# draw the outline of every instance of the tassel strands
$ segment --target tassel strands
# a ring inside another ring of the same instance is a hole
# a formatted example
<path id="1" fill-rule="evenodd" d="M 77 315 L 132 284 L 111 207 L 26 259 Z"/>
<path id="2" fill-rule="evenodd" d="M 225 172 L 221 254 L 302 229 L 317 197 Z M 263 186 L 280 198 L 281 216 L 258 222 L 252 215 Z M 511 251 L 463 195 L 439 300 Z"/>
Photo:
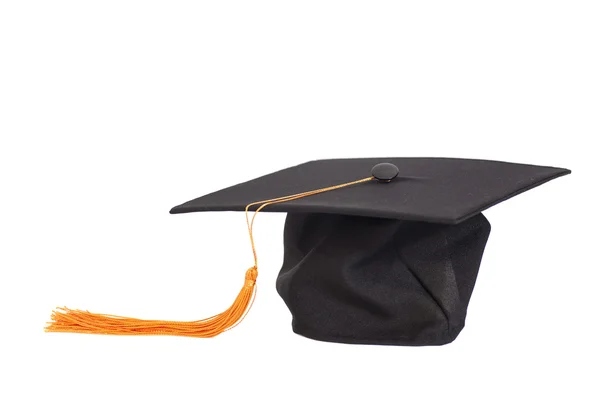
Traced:
<path id="1" fill-rule="evenodd" d="M 46 332 L 64 332 L 113 335 L 158 335 L 181 336 L 204 338 L 214 337 L 234 327 L 241 322 L 251 307 L 255 297 L 256 287 L 256 280 L 258 273 L 256 266 L 247 270 L 244 285 L 231 307 L 222 313 L 203 320 L 185 322 L 158 320 L 147 320 L 104 314 L 97 314 L 86 311 L 69 309 L 64 307 L 58 308 L 52 312 L 51 321 L 46 328 Z"/>

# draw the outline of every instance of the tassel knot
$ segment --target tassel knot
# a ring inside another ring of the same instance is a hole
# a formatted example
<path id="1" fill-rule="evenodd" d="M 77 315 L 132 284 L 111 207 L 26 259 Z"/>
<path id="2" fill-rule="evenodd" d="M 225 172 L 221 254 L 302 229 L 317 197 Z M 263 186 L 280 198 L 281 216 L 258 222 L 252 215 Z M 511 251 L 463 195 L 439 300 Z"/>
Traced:
<path id="1" fill-rule="evenodd" d="M 258 275 L 258 271 L 256 266 L 255 266 L 253 267 L 252 267 L 247 270 L 245 275 L 246 285 L 250 286 L 254 286 L 255 283 Z"/>

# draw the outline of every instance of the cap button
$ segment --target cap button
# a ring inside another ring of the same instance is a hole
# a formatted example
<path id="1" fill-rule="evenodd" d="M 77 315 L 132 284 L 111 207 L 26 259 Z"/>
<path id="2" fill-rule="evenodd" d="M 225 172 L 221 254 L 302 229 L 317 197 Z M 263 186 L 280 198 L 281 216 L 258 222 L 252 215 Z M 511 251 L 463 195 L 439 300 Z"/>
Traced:
<path id="1" fill-rule="evenodd" d="M 399 170 L 397 166 L 393 164 L 389 163 L 381 163 L 374 166 L 371 171 L 372 176 L 379 182 L 389 182 L 398 176 Z"/>

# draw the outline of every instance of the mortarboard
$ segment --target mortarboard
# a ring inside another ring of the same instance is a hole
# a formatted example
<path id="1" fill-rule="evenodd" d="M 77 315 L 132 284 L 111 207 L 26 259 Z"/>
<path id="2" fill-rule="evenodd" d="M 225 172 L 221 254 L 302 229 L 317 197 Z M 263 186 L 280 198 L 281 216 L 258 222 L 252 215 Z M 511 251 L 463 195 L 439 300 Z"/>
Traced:
<path id="1" fill-rule="evenodd" d="M 318 160 L 295 166 L 194 199 L 173 208 L 171 214 L 211 211 L 245 211 L 255 264 L 247 270 L 243 287 L 232 306 L 223 313 L 203 320 L 186 322 L 140 320 L 62 308 L 54 311 L 46 331 L 135 335 L 174 335 L 200 337 L 215 336 L 235 326 L 244 318 L 254 299 L 257 274 L 257 259 L 252 232 L 253 222 L 258 212 L 288 212 L 284 229 L 284 261 L 276 283 L 277 290 L 292 314 L 292 327 L 296 333 L 318 340 L 348 343 L 402 345 L 441 345 L 453 341 L 464 327 L 467 309 L 491 227 L 481 211 L 551 180 L 570 173 L 568 169 L 483 160 L 442 158 L 366 158 Z"/>

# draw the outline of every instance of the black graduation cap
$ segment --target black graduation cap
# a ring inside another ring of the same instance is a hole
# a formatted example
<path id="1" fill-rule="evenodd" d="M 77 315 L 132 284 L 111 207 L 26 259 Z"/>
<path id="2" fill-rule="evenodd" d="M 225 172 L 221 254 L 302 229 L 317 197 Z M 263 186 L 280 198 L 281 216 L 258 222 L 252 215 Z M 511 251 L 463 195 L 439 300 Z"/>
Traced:
<path id="1" fill-rule="evenodd" d="M 491 226 L 481 212 L 492 206 L 553 179 L 571 173 L 567 169 L 484 160 L 440 158 L 366 158 L 362 159 L 334 159 L 313 161 L 289 168 L 191 200 L 171 209 L 172 214 L 205 211 L 234 211 L 255 210 L 267 199 L 275 199 L 262 212 L 288 212 L 284 230 L 284 261 L 275 286 L 292 313 L 294 332 L 318 340 L 351 343 L 407 345 L 438 345 L 452 342 L 463 328 L 468 305 Z"/>
<path id="2" fill-rule="evenodd" d="M 571 173 L 567 169 L 492 161 L 443 158 L 371 158 L 367 159 L 337 159 L 313 161 L 283 170 L 197 198 L 173 208 L 171 214 L 208 211 L 245 211 L 254 257 L 254 266 L 247 270 L 243 287 L 231 307 L 222 313 L 199 321 L 181 322 L 136 319 L 63 308 L 54 311 L 46 331 L 134 335 L 174 335 L 200 337 L 212 337 L 232 328 L 244 318 L 254 299 L 257 274 L 257 260 L 252 231 L 253 221 L 259 211 L 288 213 L 284 230 L 284 261 L 276 283 L 277 289 L 293 315 L 293 330 L 302 335 L 319 340 L 350 343 L 403 345 L 440 345 L 453 341 L 464 326 L 467 309 L 491 226 L 481 212 L 492 206 L 553 179 Z M 256 211 L 250 220 L 248 211 Z"/>

